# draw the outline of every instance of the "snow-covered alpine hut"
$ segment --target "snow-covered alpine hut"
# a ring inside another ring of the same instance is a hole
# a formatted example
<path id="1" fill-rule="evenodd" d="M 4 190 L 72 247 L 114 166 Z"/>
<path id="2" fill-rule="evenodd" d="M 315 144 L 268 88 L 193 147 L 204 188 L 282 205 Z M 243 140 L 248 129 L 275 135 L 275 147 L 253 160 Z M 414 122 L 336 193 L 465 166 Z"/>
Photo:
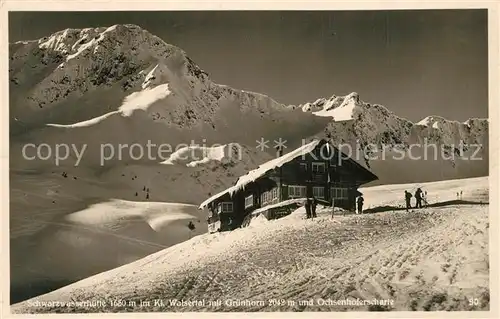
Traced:
<path id="1" fill-rule="evenodd" d="M 277 218 L 283 216 L 278 208 L 286 208 L 287 204 L 294 205 L 300 204 L 308 197 L 315 197 L 320 203 L 331 204 L 333 199 L 335 206 L 347 209 L 354 209 L 357 190 L 360 185 L 379 179 L 376 175 L 336 148 L 328 141 L 324 139 L 315 139 L 294 150 L 262 164 L 257 168 L 238 178 L 234 185 L 214 195 L 201 203 L 199 208 L 207 211 L 209 232 L 231 230 L 241 226 L 247 216 L 257 211 L 265 214 L 267 218 Z"/>

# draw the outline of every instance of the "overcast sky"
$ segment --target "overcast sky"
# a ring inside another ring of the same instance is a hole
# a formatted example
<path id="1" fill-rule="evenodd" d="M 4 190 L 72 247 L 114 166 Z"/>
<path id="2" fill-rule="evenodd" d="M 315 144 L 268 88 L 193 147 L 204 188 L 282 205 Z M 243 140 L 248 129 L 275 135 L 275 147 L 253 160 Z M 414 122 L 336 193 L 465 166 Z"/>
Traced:
<path id="1" fill-rule="evenodd" d="M 488 103 L 488 64 L 487 10 L 423 10 L 419 11 L 384 11 L 244 12 L 49 12 L 18 12 L 9 14 L 9 41 L 37 39 L 63 29 L 105 26 L 122 23 L 137 24 L 171 44 L 179 46 L 217 82 L 237 88 L 264 93 L 285 104 L 299 104 L 336 94 L 343 95 L 356 91 L 365 102 L 383 104 L 400 116 L 417 121 L 428 115 L 438 115 L 461 121 L 474 117 L 487 117 Z"/>

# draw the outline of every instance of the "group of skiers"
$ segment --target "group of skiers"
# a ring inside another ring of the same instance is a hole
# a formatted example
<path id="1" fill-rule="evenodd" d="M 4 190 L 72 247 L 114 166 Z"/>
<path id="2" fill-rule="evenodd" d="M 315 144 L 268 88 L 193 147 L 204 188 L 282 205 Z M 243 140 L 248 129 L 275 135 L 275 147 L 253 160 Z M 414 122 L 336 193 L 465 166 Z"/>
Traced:
<path id="1" fill-rule="evenodd" d="M 417 189 L 414 196 L 415 196 L 416 202 L 415 208 L 422 208 L 422 202 L 425 202 L 427 206 L 427 199 L 426 201 L 427 195 L 427 191 L 423 192 L 421 188 L 417 188 Z M 406 190 L 405 189 L 405 193 L 406 211 L 408 211 L 411 207 L 411 199 L 413 196 L 411 193 Z"/>
<path id="2" fill-rule="evenodd" d="M 417 188 L 415 194 L 413 195 L 405 189 L 405 193 L 406 211 L 412 208 L 411 203 L 411 198 L 414 196 L 416 200 L 415 208 L 423 208 L 423 205 L 428 205 L 427 196 L 427 191 L 423 191 L 421 188 Z M 306 210 L 308 218 L 312 217 L 316 217 L 316 199 L 314 198 L 311 200 L 315 203 L 311 204 L 310 199 L 307 200 L 306 205 Z M 357 207 L 356 214 L 363 214 L 363 206 L 364 200 L 363 195 L 357 196 L 356 203 Z M 456 193 L 457 199 L 462 199 L 463 192 L 461 191 Z"/>
<path id="3" fill-rule="evenodd" d="M 146 199 L 149 199 L 150 195 L 149 194 L 149 188 L 146 188 L 146 186 L 143 187 L 143 192 L 146 192 Z M 135 192 L 135 193 L 136 198 L 139 194 L 138 192 Z"/>
<path id="4" fill-rule="evenodd" d="M 306 218 L 313 218 L 317 217 L 316 210 L 317 205 L 317 201 L 315 197 L 314 196 L 311 198 L 308 197 L 305 204 L 306 214 Z"/>
<path id="5" fill-rule="evenodd" d="M 316 210 L 317 202 L 316 198 L 312 197 L 313 198 L 307 198 L 305 205 L 307 218 L 312 218 L 316 217 Z M 417 189 L 414 195 L 416 202 L 415 208 L 423 208 L 423 203 L 428 206 L 427 197 L 427 191 L 424 192 L 421 188 L 417 188 Z M 356 203 L 357 208 L 356 213 L 359 214 L 363 214 L 363 208 L 364 200 L 363 195 L 357 196 Z M 412 208 L 411 205 L 411 199 L 413 195 L 405 189 L 405 193 L 406 211 Z M 459 195 L 457 192 L 457 198 Z M 461 197 L 461 191 L 460 194 Z"/>

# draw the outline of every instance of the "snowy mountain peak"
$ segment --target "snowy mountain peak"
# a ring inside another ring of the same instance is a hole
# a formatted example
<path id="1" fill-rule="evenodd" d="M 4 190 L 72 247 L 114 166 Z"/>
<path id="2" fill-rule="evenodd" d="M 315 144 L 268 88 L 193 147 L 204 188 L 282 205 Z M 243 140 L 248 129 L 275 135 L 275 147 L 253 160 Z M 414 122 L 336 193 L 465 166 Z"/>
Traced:
<path id="1" fill-rule="evenodd" d="M 428 116 L 416 123 L 416 125 L 427 126 L 437 128 L 439 125 L 439 123 L 444 123 L 448 121 L 444 118 L 440 116 L 436 116 L 434 115 L 432 116 Z"/>
<path id="2" fill-rule="evenodd" d="M 299 106 L 304 112 L 312 112 L 314 115 L 324 117 L 332 117 L 334 121 L 346 121 L 354 119 L 357 111 L 358 113 L 357 107 L 361 106 L 362 102 L 360 101 L 359 94 L 355 92 L 353 92 L 345 96 L 339 96 L 333 95 L 328 99 L 324 98 L 320 98 L 315 101 L 311 103 L 307 103 Z"/>
<path id="3" fill-rule="evenodd" d="M 335 95 L 320 98 L 306 104 L 286 106 L 264 95 L 213 83 L 205 72 L 196 65 L 180 48 L 173 46 L 135 25 L 115 25 L 110 27 L 63 30 L 36 41 L 17 42 L 10 45 L 11 115 L 15 120 L 10 122 L 21 132 L 26 132 L 31 124 L 35 127 L 40 124 L 60 128 L 107 126 L 103 122 L 124 125 L 137 122 L 134 127 L 147 128 L 152 123 L 186 129 L 197 126 L 229 144 L 228 136 L 238 141 L 235 135 L 246 141 L 248 137 L 239 135 L 242 124 L 234 119 L 243 119 L 251 130 L 256 125 L 264 128 L 263 121 L 270 121 L 269 134 L 278 135 L 275 123 L 288 117 L 293 124 L 296 120 L 306 127 L 305 131 L 318 133 L 316 122 L 324 126 L 320 130 L 335 142 L 358 141 L 362 144 L 409 144 L 411 139 L 428 136 L 434 140 L 449 144 L 461 138 L 474 142 L 487 133 L 488 122 L 480 119 L 472 119 L 464 123 L 446 120 L 438 116 L 430 116 L 415 124 L 395 114 L 382 105 L 363 102 L 356 91 L 343 96 Z M 234 131 L 231 125 L 236 125 L 238 129 Z"/>
<path id="4" fill-rule="evenodd" d="M 448 131 L 450 132 L 468 130 L 470 134 L 479 135 L 487 132 L 488 126 L 488 119 L 472 118 L 462 123 L 458 122 L 459 121 L 445 119 L 444 117 L 438 116 L 429 116 L 416 123 L 417 126 L 427 127 L 444 132 Z"/>
<path id="5" fill-rule="evenodd" d="M 357 103 L 356 104 L 360 102 L 359 95 L 357 92 L 353 92 L 344 97 L 344 101 L 343 104 L 353 103 Z"/>
<path id="6" fill-rule="evenodd" d="M 18 105 L 15 110 L 16 117 L 29 121 L 28 117 L 34 112 L 43 112 L 63 102 L 80 98 L 91 91 L 116 88 L 123 92 L 133 92 L 163 84 L 168 84 L 171 91 L 185 97 L 187 91 L 199 92 L 209 85 L 208 74 L 196 65 L 183 50 L 164 41 L 138 26 L 129 24 L 106 27 L 62 30 L 46 37 L 33 41 L 10 43 L 10 62 L 9 77 L 14 90 L 25 92 L 13 103 Z"/>
<path id="7" fill-rule="evenodd" d="M 119 50 L 123 47 L 132 47 L 137 43 L 141 42 L 152 47 L 161 45 L 170 47 L 170 48 L 182 51 L 182 50 L 172 45 L 167 45 L 164 41 L 138 26 L 130 24 L 121 25 L 117 24 L 109 27 L 103 27 L 79 29 L 66 29 L 55 33 L 47 37 L 42 38 L 36 41 L 40 48 L 58 52 L 64 54 L 68 54 L 70 59 L 75 57 L 74 54 L 80 53 L 87 48 L 91 48 L 95 49 L 100 45 L 105 45 L 106 42 L 113 41 L 115 45 L 115 49 Z"/>
<path id="8" fill-rule="evenodd" d="M 469 127 L 482 127 L 486 129 L 487 130 L 489 122 L 487 118 L 471 118 L 462 123 Z"/>

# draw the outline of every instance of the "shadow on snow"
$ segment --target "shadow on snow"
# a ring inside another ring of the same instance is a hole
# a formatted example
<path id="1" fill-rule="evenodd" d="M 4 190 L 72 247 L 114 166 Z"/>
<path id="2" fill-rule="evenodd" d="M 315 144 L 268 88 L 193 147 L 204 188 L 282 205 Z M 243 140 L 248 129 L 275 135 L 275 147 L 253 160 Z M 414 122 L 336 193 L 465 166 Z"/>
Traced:
<path id="1" fill-rule="evenodd" d="M 439 202 L 423 206 L 423 208 L 441 207 L 445 206 L 456 205 L 488 205 L 489 202 L 458 200 L 451 200 L 447 201 Z M 407 209 L 402 205 L 398 206 L 394 206 L 386 205 L 384 206 L 380 206 L 364 210 L 363 213 L 364 214 L 376 213 L 390 211 L 403 211 Z M 412 207 L 409 209 L 417 209 L 419 208 Z"/>

